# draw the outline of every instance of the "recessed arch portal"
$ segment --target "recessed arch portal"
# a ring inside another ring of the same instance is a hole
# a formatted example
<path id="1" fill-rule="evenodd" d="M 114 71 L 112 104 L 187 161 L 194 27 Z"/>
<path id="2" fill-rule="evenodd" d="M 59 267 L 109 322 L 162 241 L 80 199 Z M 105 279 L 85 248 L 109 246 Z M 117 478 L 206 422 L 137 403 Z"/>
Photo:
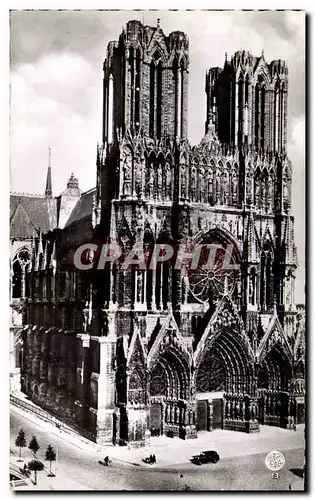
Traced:
<path id="1" fill-rule="evenodd" d="M 190 382 L 190 374 L 189 367 L 185 359 L 182 359 L 181 353 L 177 353 L 174 348 L 170 347 L 163 352 L 157 359 L 150 369 L 150 396 L 164 396 L 168 398 L 179 399 L 188 399 Z"/>
<path id="2" fill-rule="evenodd" d="M 275 344 L 271 350 L 266 355 L 261 361 L 257 373 L 257 377 L 258 389 L 265 389 L 275 391 L 289 391 L 289 381 L 292 376 L 292 363 L 285 351 L 279 344 Z"/>
<path id="3" fill-rule="evenodd" d="M 213 335 L 211 339 L 204 348 L 200 351 L 196 361 L 195 380 L 196 388 L 197 392 L 208 392 L 219 391 L 238 394 L 251 394 L 252 390 L 253 374 L 253 360 L 248 352 L 248 348 L 239 333 L 232 329 L 223 329 L 217 334 Z"/>

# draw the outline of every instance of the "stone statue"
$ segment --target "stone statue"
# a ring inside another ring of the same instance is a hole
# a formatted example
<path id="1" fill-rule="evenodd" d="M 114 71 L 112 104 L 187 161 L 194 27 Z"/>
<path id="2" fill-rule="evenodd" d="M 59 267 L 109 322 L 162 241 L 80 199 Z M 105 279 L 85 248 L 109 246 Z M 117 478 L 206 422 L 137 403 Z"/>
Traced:
<path id="1" fill-rule="evenodd" d="M 205 185 L 204 174 L 204 170 L 202 167 L 199 172 L 199 200 L 200 202 L 204 202 L 205 201 L 204 197 L 205 193 Z"/>
<path id="2" fill-rule="evenodd" d="M 172 176 L 171 167 L 169 163 L 167 162 L 165 166 L 165 170 L 166 186 L 166 197 L 169 201 L 172 197 Z"/>
<path id="3" fill-rule="evenodd" d="M 157 172 L 157 198 L 160 199 L 162 198 L 162 168 L 161 164 L 159 164 Z"/>
<path id="4" fill-rule="evenodd" d="M 154 168 L 153 163 L 151 163 L 149 169 L 149 171 L 148 194 L 151 199 L 154 197 Z"/>
<path id="5" fill-rule="evenodd" d="M 211 203 L 212 203 L 213 199 L 213 176 L 212 171 L 209 171 L 208 176 L 208 202 Z"/>
<path id="6" fill-rule="evenodd" d="M 181 164 L 181 198 L 186 198 L 186 191 L 187 187 L 186 176 L 186 166 L 185 164 Z"/>
<path id="7" fill-rule="evenodd" d="M 135 164 L 135 191 L 137 196 L 141 196 L 142 194 L 142 166 L 140 158 L 138 158 Z"/>
<path id="8" fill-rule="evenodd" d="M 131 158 L 127 156 L 126 156 L 123 167 L 124 180 L 123 183 L 123 194 L 126 195 L 130 195 L 131 193 L 131 185 L 132 173 L 131 168 L 132 170 L 131 162 Z"/>
<path id="9" fill-rule="evenodd" d="M 190 186 L 191 192 L 191 201 L 196 201 L 196 169 L 194 168 L 192 168 L 191 175 L 191 188 Z"/>
<path id="10" fill-rule="evenodd" d="M 216 177 L 216 198 L 217 204 L 221 204 L 221 194 L 220 185 L 221 183 L 220 172 L 217 172 Z"/>
<path id="11" fill-rule="evenodd" d="M 271 213 L 272 212 L 274 208 L 274 177 L 272 176 L 270 176 L 269 188 L 269 192 L 268 209 Z"/>
<path id="12" fill-rule="evenodd" d="M 251 175 L 249 171 L 247 171 L 246 178 L 246 202 L 249 206 L 252 202 L 252 182 Z M 234 197 L 233 200 L 234 202 Z"/>
<path id="13" fill-rule="evenodd" d="M 229 179 L 229 175 L 227 171 L 225 169 L 221 178 L 221 202 L 225 205 L 229 204 L 228 203 L 228 195 Z"/>

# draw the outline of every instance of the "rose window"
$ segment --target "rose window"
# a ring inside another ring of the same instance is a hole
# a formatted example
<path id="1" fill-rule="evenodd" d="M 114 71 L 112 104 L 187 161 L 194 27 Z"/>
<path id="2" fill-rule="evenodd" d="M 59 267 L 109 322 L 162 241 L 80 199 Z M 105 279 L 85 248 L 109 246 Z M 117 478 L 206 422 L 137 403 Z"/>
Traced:
<path id="1" fill-rule="evenodd" d="M 203 303 L 207 303 L 218 299 L 224 294 L 233 295 L 236 290 L 236 286 L 239 279 L 239 274 L 238 257 L 236 249 L 230 245 L 221 246 L 215 250 L 215 258 L 209 263 L 209 254 L 213 249 L 209 250 L 205 246 L 202 250 L 197 269 L 189 269 L 189 288 L 192 296 L 192 300 Z"/>

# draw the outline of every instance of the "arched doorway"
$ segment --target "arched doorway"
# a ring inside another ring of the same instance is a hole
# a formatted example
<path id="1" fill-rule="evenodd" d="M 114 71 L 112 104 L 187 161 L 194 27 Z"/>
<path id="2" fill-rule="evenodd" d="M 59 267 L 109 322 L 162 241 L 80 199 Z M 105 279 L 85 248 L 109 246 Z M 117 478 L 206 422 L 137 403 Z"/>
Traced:
<path id="1" fill-rule="evenodd" d="M 260 362 L 256 369 L 257 375 L 257 384 L 259 399 L 259 420 L 261 424 L 278 426 L 282 427 L 286 427 L 288 422 L 290 398 L 289 391 L 290 391 L 289 382 L 292 377 L 292 364 L 288 355 L 280 344 L 275 344 Z"/>
<path id="2" fill-rule="evenodd" d="M 169 434 L 185 437 L 185 427 L 193 422 L 194 416 L 189 404 L 190 394 L 190 372 L 189 365 L 180 350 L 176 350 L 173 346 L 169 346 L 162 352 L 151 365 L 150 370 L 150 377 L 149 390 L 150 398 L 149 427 L 152 435 Z"/>
<path id="3" fill-rule="evenodd" d="M 223 299 L 221 304 L 213 315 L 197 348 L 195 357 L 196 367 L 194 379 L 196 389 L 197 409 L 197 428 L 207 430 L 219 428 L 251 432 L 253 428 L 258 426 L 254 413 L 254 408 L 252 399 L 254 395 L 254 359 L 248 342 L 241 329 L 229 299 Z"/>

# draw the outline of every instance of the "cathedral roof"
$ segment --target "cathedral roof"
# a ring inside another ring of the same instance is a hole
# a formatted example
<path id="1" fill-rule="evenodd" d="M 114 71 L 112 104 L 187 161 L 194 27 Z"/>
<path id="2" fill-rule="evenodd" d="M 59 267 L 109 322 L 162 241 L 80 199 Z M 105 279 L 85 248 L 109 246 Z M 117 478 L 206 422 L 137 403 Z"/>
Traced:
<path id="1" fill-rule="evenodd" d="M 82 194 L 80 198 L 77 202 L 65 226 L 65 227 L 69 226 L 73 223 L 88 217 L 92 218 L 93 199 L 96 192 L 96 188 L 94 188 Z"/>
<path id="2" fill-rule="evenodd" d="M 53 229 L 55 221 L 56 205 L 54 199 L 45 197 L 38 195 L 29 195 L 13 193 L 10 197 L 10 224 L 11 238 L 26 238 L 33 237 L 35 231 L 47 232 Z"/>

